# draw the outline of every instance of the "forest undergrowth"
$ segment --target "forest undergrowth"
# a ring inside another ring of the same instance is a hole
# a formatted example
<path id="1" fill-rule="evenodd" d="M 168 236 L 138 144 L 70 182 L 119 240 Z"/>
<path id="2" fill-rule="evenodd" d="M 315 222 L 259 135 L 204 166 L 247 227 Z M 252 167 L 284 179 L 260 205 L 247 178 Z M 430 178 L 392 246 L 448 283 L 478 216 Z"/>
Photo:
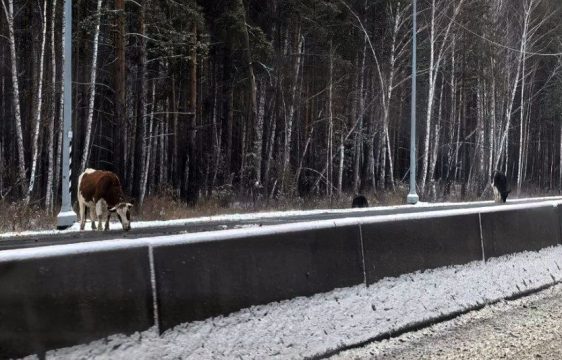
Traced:
<path id="1" fill-rule="evenodd" d="M 350 207 L 354 194 L 346 193 L 331 198 L 321 195 L 301 197 L 297 196 L 289 197 L 266 198 L 259 196 L 219 192 L 206 196 L 202 196 L 196 204 L 190 205 L 180 199 L 168 188 L 147 196 L 142 206 L 134 206 L 133 211 L 133 221 L 148 221 L 182 219 L 227 214 L 278 211 L 322 209 L 341 209 Z M 50 214 L 36 202 L 25 206 L 24 201 L 10 201 L 6 199 L 0 199 L 0 233 L 55 229 L 56 225 L 56 213 Z M 455 185 L 446 190 L 441 184 L 429 188 L 426 196 L 421 196 L 419 201 L 430 202 L 450 202 L 492 200 L 493 196 L 489 185 L 480 195 L 464 190 L 461 185 Z M 364 194 L 368 200 L 370 206 L 381 206 L 404 205 L 408 189 L 405 184 L 398 184 L 394 190 L 372 192 Z M 529 197 L 550 196 L 555 196 L 560 194 L 557 189 L 543 189 L 528 183 L 518 197 L 514 192 L 508 199 Z M 73 209 L 78 213 L 76 202 Z"/>

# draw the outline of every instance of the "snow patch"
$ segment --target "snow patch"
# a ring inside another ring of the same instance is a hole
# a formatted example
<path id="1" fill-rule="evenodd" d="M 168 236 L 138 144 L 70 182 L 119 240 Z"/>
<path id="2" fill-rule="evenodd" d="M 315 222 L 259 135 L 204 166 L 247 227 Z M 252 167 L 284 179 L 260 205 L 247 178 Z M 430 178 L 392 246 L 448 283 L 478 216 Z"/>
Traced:
<path id="1" fill-rule="evenodd" d="M 361 285 L 320 294 L 252 307 L 232 314 L 180 325 L 159 336 L 155 328 L 128 336 L 116 335 L 84 345 L 51 351 L 46 354 L 47 359 L 75 359 L 79 358 L 96 359 L 230 359 L 234 358 L 255 359 L 271 358 L 276 359 L 298 359 L 324 354 L 329 351 L 368 340 L 378 335 L 400 329 L 405 326 L 502 299 L 527 290 L 536 289 L 562 280 L 562 270 L 559 265 L 562 257 L 562 245 L 544 249 L 538 252 L 526 252 L 483 261 L 407 274 L 394 278 L 386 278 L 368 287 Z"/>
<path id="2" fill-rule="evenodd" d="M 202 224 L 213 222 L 229 222 L 254 220 L 258 222 L 263 219 L 303 216 L 339 214 L 348 214 L 352 217 L 360 216 L 367 212 L 397 210 L 412 208 L 420 209 L 427 208 L 433 208 L 456 206 L 486 207 L 494 203 L 493 201 L 479 201 L 477 202 L 449 202 L 435 203 L 419 202 L 414 205 L 401 205 L 365 208 L 333 209 L 303 210 L 279 211 L 253 213 L 231 214 L 218 215 L 201 217 L 186 219 L 180 219 L 161 221 L 137 221 L 133 218 L 132 227 L 138 228 L 176 226 Z M 0 239 L 9 237 L 26 236 L 45 235 L 74 232 L 80 231 L 78 222 L 64 230 L 54 230 L 11 232 L 0 234 Z M 510 199 L 504 207 L 511 204 L 524 204 L 528 205 L 534 202 L 562 201 L 562 197 L 535 197 L 537 198 L 517 199 Z M 121 230 L 123 226 L 118 222 L 110 222 L 110 230 Z M 89 220 L 87 220 L 86 229 L 90 230 Z M 493 207 L 493 209 L 498 209 L 498 207 Z"/>

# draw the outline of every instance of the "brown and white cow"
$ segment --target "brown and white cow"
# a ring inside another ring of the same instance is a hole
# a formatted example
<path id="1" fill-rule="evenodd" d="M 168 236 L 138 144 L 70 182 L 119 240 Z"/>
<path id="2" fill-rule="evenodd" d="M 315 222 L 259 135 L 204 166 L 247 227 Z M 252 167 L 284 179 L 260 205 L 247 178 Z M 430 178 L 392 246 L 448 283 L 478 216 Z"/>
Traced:
<path id="1" fill-rule="evenodd" d="M 92 224 L 92 229 L 96 231 L 96 226 L 95 221 L 98 220 L 98 230 L 102 230 L 102 222 L 105 222 L 105 230 L 109 230 L 109 220 L 112 213 L 116 213 L 121 223 L 124 230 L 130 230 L 130 209 L 133 205 L 129 203 L 125 202 L 122 188 L 118 176 L 112 172 L 92 169 L 88 168 L 80 176 L 78 182 L 78 192 L 77 196 L 79 204 L 80 216 L 80 229 L 84 231 L 85 223 L 86 207 L 88 207 Z"/>

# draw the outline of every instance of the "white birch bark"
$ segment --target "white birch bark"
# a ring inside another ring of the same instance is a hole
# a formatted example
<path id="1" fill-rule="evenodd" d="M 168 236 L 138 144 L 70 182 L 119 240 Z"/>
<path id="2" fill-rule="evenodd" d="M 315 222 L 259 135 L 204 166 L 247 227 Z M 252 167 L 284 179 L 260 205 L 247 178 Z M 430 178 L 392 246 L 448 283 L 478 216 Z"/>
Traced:
<path id="1" fill-rule="evenodd" d="M 50 112 L 48 142 L 48 168 L 46 192 L 45 203 L 45 207 L 48 213 L 52 215 L 53 209 L 53 180 L 55 171 L 54 164 L 54 138 L 56 110 L 56 102 L 57 98 L 56 93 L 56 59 L 55 36 L 56 32 L 55 27 L 57 0 L 53 0 L 52 6 L 51 23 L 51 35 L 50 39 L 51 57 L 51 90 L 52 96 L 50 106 Z"/>
<path id="2" fill-rule="evenodd" d="M 354 194 L 358 194 L 361 186 L 360 165 L 361 165 L 363 138 L 363 123 L 365 104 L 364 87 L 365 89 L 365 74 L 366 68 L 365 64 L 366 56 L 366 49 L 367 43 L 366 36 L 364 36 L 364 44 L 362 54 L 361 67 L 359 91 L 359 105 L 358 124 L 355 133 L 354 145 L 355 149 L 354 176 L 354 186 L 353 184 Z"/>
<path id="3" fill-rule="evenodd" d="M 20 185 L 22 190 L 26 189 L 26 175 L 25 164 L 24 147 L 21 112 L 20 108 L 18 72 L 16 47 L 16 43 L 14 25 L 14 11 L 13 0 L 8 0 L 8 5 L 6 5 L 6 0 L 2 0 L 2 4 L 7 22 L 9 37 L 8 37 L 10 49 L 11 70 L 13 90 L 13 99 L 12 97 L 14 111 L 16 130 L 16 134 L 18 154 L 18 169 Z"/>
<path id="4" fill-rule="evenodd" d="M 520 107 L 519 111 L 520 115 L 519 144 L 518 160 L 517 181 L 517 195 L 519 198 L 521 191 L 522 179 L 523 157 L 524 131 L 525 133 L 524 119 L 525 113 L 524 109 L 525 85 L 526 75 L 525 77 L 526 63 L 526 57 L 524 54 L 522 57 L 522 65 L 521 63 L 522 71 L 520 93 Z M 523 52 L 525 52 L 527 48 L 526 40 L 523 46 Z"/>
<path id="5" fill-rule="evenodd" d="M 257 104 L 258 108 L 257 109 L 256 123 L 254 145 L 254 149 L 253 149 L 255 156 L 254 158 L 255 176 L 256 185 L 259 186 L 261 182 L 262 151 L 263 147 L 263 130 L 265 111 L 265 87 L 266 89 L 265 82 L 261 82 L 259 88 Z"/>
<path id="6" fill-rule="evenodd" d="M 464 0 L 460 0 L 456 5 L 452 16 L 450 17 L 442 38 L 440 47 L 437 53 L 435 48 L 437 39 L 436 30 L 436 12 L 435 0 L 432 0 L 431 13 L 430 36 L 430 63 L 428 71 L 429 73 L 428 94 L 426 114 L 426 127 L 423 152 L 423 161 L 421 173 L 420 191 L 423 195 L 425 191 L 425 186 L 427 179 L 429 164 L 429 145 L 431 134 L 431 120 L 433 113 L 433 107 L 434 103 L 436 82 L 441 63 L 448 40 L 449 35 L 453 24 L 462 7 Z"/>
<path id="7" fill-rule="evenodd" d="M 291 102 L 286 122 L 285 123 L 285 132 L 283 152 L 282 179 L 283 180 L 282 187 L 283 191 L 285 191 L 285 180 L 289 166 L 291 147 L 293 122 L 296 106 L 298 79 L 300 71 L 302 59 L 302 54 L 304 43 L 304 37 L 300 33 L 300 28 L 296 32 L 297 41 L 296 56 L 293 68 L 293 75 L 291 91 Z"/>
<path id="8" fill-rule="evenodd" d="M 388 155 L 389 171 L 388 175 L 392 189 L 394 190 L 395 186 L 394 181 L 394 172 L 392 150 L 389 133 L 389 125 L 390 107 L 392 100 L 394 85 L 394 80 L 396 71 L 397 49 L 397 38 L 403 24 L 403 12 L 409 8 L 400 9 L 401 5 L 399 1 L 394 9 L 390 9 L 393 14 L 394 22 L 391 44 L 388 77 L 385 94 L 386 99 L 383 103 L 383 134 L 384 138 L 383 142 L 386 146 L 386 150 Z M 381 165 L 382 166 L 381 173 L 381 184 L 384 189 L 385 173 L 386 162 L 384 160 Z"/>
<path id="9" fill-rule="evenodd" d="M 326 163 L 327 173 L 326 180 L 326 192 L 331 199 L 332 195 L 332 191 L 333 175 L 332 171 L 333 141 L 333 58 L 334 56 L 332 47 L 332 43 L 330 41 L 330 63 L 329 68 L 328 91 L 328 123 Z"/>
<path id="10" fill-rule="evenodd" d="M 491 98 L 490 113 L 491 123 L 489 135 L 489 148 L 490 154 L 489 152 L 488 169 L 488 179 L 490 179 L 493 172 L 494 171 L 493 166 L 493 160 L 496 155 L 495 151 L 496 147 L 495 142 L 496 138 L 495 134 L 497 125 L 496 112 L 496 80 L 494 76 L 492 76 L 491 94 Z"/>
<path id="11" fill-rule="evenodd" d="M 44 71 L 45 49 L 46 42 L 47 20 L 47 1 L 44 0 L 42 12 L 42 35 L 40 55 L 39 74 L 37 94 L 35 127 L 34 128 L 32 146 L 32 161 L 29 185 L 24 203 L 29 204 L 34 187 L 37 169 L 38 157 L 39 138 L 41 126 L 41 119 L 42 121 L 41 113 L 43 101 L 43 77 Z"/>
<path id="12" fill-rule="evenodd" d="M 558 175 L 558 194 L 562 193 L 562 120 L 560 120 L 560 139 L 559 137 L 560 143 L 560 149 L 558 163 L 559 172 Z"/>
<path id="13" fill-rule="evenodd" d="M 524 20 L 518 59 L 517 61 L 515 78 L 511 86 L 511 94 L 509 98 L 505 115 L 505 126 L 502 131 L 495 162 L 495 168 L 498 169 L 505 149 L 505 158 L 506 170 L 507 168 L 507 160 L 508 156 L 507 147 L 507 140 L 511 124 L 511 116 L 514 102 L 519 81 L 521 75 L 523 58 L 524 58 L 524 52 L 526 45 L 531 12 L 530 6 L 525 8 Z M 533 0 L 529 2 L 532 4 Z"/>
<path id="14" fill-rule="evenodd" d="M 339 156 L 338 178 L 338 197 L 341 197 L 342 193 L 343 172 L 344 166 L 344 144 L 343 131 L 341 131 L 340 134 Z"/>
<path id="15" fill-rule="evenodd" d="M 100 26 L 101 18 L 101 12 L 102 0 L 97 0 L 96 27 L 94 37 L 91 72 L 89 92 L 88 113 L 86 123 L 86 131 L 80 168 L 82 173 L 85 169 L 90 155 L 90 145 L 91 139 L 93 118 L 96 90 L 97 62 L 99 43 Z"/>
<path id="16" fill-rule="evenodd" d="M 165 154 L 167 151 L 167 147 L 168 129 L 167 129 L 169 121 L 169 112 L 167 111 L 165 115 L 164 121 L 160 124 L 160 128 L 161 136 L 159 142 L 159 173 L 158 182 L 160 186 L 167 182 L 166 177 L 167 172 L 165 162 Z M 166 109 L 169 109 L 169 98 L 166 98 L 166 104 L 165 102 Z"/>
<path id="17" fill-rule="evenodd" d="M 434 128 L 433 142 L 429 174 L 430 181 L 435 181 L 435 173 L 437 161 L 439 153 L 441 128 L 442 108 L 443 101 L 444 77 L 442 77 L 441 82 L 441 86 L 439 100 L 438 114 L 438 118 Z"/>
<path id="18" fill-rule="evenodd" d="M 58 137 L 57 142 L 57 146 L 55 166 L 55 172 L 54 179 L 55 189 L 54 202 L 56 202 L 57 197 L 58 193 L 59 181 L 61 174 L 62 166 L 61 168 L 63 139 L 64 107 L 64 82 L 61 78 L 60 85 L 59 108 L 59 128 L 57 132 Z M 65 45 L 63 40 L 65 35 L 65 25 L 63 20 L 62 25 L 61 36 L 60 40 L 61 46 L 61 69 L 64 65 L 65 59 Z M 63 18 L 65 13 L 64 6 L 62 12 L 63 14 Z"/>
<path id="19" fill-rule="evenodd" d="M 149 122 L 148 127 L 148 132 L 145 129 L 145 134 L 148 133 L 143 141 L 143 146 L 145 149 L 143 152 L 144 159 L 143 163 L 144 167 L 142 172 L 141 187 L 141 191 L 139 196 L 139 200 L 141 204 L 142 204 L 146 195 L 148 176 L 152 151 L 152 139 L 153 135 L 154 115 L 156 111 L 155 102 L 155 94 L 156 88 L 155 83 L 156 83 L 153 79 L 152 83 L 151 106 L 151 110 Z"/>

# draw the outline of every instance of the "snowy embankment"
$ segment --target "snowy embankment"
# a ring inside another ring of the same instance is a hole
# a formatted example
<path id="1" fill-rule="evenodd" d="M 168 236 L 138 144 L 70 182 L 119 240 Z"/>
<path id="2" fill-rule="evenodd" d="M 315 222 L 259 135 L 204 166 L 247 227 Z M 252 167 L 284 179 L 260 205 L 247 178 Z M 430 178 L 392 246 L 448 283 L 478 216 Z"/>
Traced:
<path id="1" fill-rule="evenodd" d="M 133 228 L 144 228 L 174 226 L 185 226 L 215 222 L 257 221 L 274 218 L 279 219 L 286 217 L 323 215 L 338 214 L 348 214 L 350 217 L 355 216 L 362 216 L 363 213 L 370 212 L 369 216 L 374 216 L 378 212 L 383 213 L 387 211 L 416 208 L 422 211 L 427 208 L 472 207 L 485 206 L 494 204 L 494 201 L 480 201 L 476 202 L 451 202 L 433 203 L 419 202 L 415 205 L 405 205 L 385 206 L 366 208 L 330 209 L 302 210 L 278 211 L 250 213 L 241 213 L 207 216 L 185 219 L 145 221 L 135 221 L 134 216 L 132 223 Z M 62 233 L 78 232 L 80 227 L 78 222 L 69 228 L 64 230 L 52 230 L 30 231 L 0 233 L 0 239 L 9 237 L 47 235 Z M 516 199 L 512 199 L 508 200 L 507 204 L 514 204 L 561 200 L 562 197 L 534 197 L 536 198 Z M 122 230 L 121 224 L 114 219 L 110 224 L 110 230 Z M 86 226 L 86 230 L 90 230 L 90 222 L 88 218 Z"/>
<path id="2" fill-rule="evenodd" d="M 60 359 L 228 359 L 260 359 L 269 358 L 286 359 L 316 357 L 375 338 L 489 303 L 554 284 L 562 280 L 562 245 L 537 252 L 528 252 L 491 259 L 486 262 L 479 261 L 468 264 L 408 274 L 395 278 L 386 278 L 368 287 L 362 286 L 340 289 L 306 298 L 304 297 L 248 308 L 229 315 L 181 325 L 159 336 L 155 328 L 129 336 L 117 335 L 87 344 L 48 352 L 45 357 Z"/>

